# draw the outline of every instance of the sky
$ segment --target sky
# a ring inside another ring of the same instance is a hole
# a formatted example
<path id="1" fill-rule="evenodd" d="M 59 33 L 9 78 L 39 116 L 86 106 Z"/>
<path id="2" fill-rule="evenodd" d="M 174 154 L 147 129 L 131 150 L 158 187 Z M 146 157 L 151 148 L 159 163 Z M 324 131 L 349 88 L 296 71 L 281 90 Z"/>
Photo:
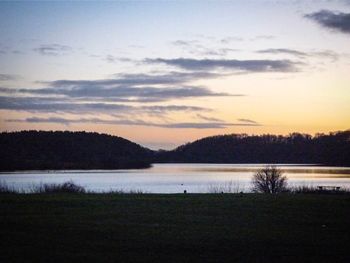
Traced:
<path id="1" fill-rule="evenodd" d="M 258 134 L 279 134 L 286 135 L 293 132 L 315 134 L 350 129 L 350 1 L 345 0 L 305 1 L 270 0 L 238 1 L 176 1 L 42 2 L 0 2 L 0 131 L 39 130 L 64 130 L 98 132 L 120 136 L 154 149 L 171 149 L 182 144 L 207 136 L 235 133 Z"/>

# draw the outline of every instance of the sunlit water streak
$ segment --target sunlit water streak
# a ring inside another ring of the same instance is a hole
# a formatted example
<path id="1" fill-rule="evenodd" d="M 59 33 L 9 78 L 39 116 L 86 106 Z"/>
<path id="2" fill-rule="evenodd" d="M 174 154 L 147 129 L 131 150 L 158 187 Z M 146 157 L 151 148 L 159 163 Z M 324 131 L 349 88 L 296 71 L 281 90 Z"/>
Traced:
<path id="1" fill-rule="evenodd" d="M 133 170 L 71 170 L 49 171 L 29 171 L 0 173 L 0 181 L 4 182 L 9 185 L 28 192 L 34 185 L 42 183 L 60 183 L 71 180 L 78 184 L 84 186 L 88 191 L 105 192 L 113 190 L 132 191 L 139 190 L 149 193 L 181 193 L 185 190 L 189 193 L 199 193 L 208 192 L 216 186 L 222 186 L 230 182 L 234 187 L 234 191 L 250 192 L 252 174 L 260 168 L 266 166 L 263 164 L 154 164 L 151 168 L 147 169 Z M 350 167 L 329 167 L 309 165 L 278 165 L 285 173 L 288 178 L 288 182 L 290 186 L 317 186 L 321 185 L 334 186 L 350 189 Z"/>

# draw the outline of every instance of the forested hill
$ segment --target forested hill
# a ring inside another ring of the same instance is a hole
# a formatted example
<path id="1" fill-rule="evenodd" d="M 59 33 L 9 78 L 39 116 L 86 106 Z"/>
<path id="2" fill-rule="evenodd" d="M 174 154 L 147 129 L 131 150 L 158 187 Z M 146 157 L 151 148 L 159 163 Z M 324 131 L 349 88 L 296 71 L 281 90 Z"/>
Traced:
<path id="1" fill-rule="evenodd" d="M 313 137 L 309 135 L 295 133 L 288 136 L 263 135 L 259 136 L 250 136 L 243 134 L 237 134 L 207 137 L 188 144 L 183 145 L 172 151 L 167 152 L 163 151 L 158 153 L 157 162 L 174 162 L 197 163 L 284 163 L 307 164 L 341 165 L 350 166 L 350 130 L 346 131 L 327 134 L 320 134 Z"/>
<path id="2" fill-rule="evenodd" d="M 0 133 L 0 170 L 16 170 L 69 169 L 113 169 L 136 168 L 150 167 L 150 159 L 153 153 L 151 150 L 144 148 L 137 144 L 119 137 L 96 133 L 76 132 L 67 132 L 21 131 L 23 132 Z"/>
<path id="3" fill-rule="evenodd" d="M 207 137 L 179 147 L 171 151 L 153 151 L 120 137 L 96 133 L 76 132 L 69 132 L 21 131 L 23 132 L 0 133 L 0 170 L 4 171 L 11 170 L 75 169 L 125 169 L 150 167 L 151 163 L 161 162 L 186 163 L 277 163 L 316 164 L 350 166 L 350 131 L 346 131 L 313 136 L 296 133 L 287 136 L 266 135 L 256 136 L 250 136 L 243 134 L 237 134 Z"/>

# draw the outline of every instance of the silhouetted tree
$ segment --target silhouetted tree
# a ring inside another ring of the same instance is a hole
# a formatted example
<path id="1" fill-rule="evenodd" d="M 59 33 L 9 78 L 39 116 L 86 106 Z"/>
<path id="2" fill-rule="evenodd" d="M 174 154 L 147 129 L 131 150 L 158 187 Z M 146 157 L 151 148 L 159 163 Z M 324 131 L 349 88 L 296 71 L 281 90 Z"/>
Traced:
<path id="1" fill-rule="evenodd" d="M 274 166 L 268 166 L 256 172 L 253 176 L 252 182 L 253 188 L 252 190 L 255 192 L 262 193 L 274 194 L 282 192 L 286 190 L 287 183 L 287 179 L 283 174 L 282 170 L 279 169 Z"/>

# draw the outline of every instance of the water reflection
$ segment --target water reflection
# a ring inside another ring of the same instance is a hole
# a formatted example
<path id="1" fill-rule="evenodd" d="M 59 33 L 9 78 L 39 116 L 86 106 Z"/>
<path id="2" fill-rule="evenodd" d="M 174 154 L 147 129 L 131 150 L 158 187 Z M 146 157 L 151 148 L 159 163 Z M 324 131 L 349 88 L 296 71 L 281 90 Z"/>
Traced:
<path id="1" fill-rule="evenodd" d="M 44 183 L 61 183 L 68 180 L 73 180 L 74 182 L 83 186 L 88 190 L 101 192 L 113 190 L 122 190 L 126 191 L 135 190 L 140 190 L 151 193 L 182 193 L 185 189 L 188 192 L 209 192 L 209 190 L 233 182 L 234 187 L 246 192 L 250 190 L 250 182 L 252 174 L 257 170 L 266 165 L 262 164 L 241 164 L 237 165 L 227 164 L 154 164 L 151 168 L 138 170 L 90 170 L 86 171 L 82 170 L 66 171 L 37 171 L 4 173 L 0 173 L 0 181 L 4 181 L 8 184 L 12 185 L 19 189 L 29 189 L 33 184 Z M 305 185 L 309 186 L 326 185 L 350 188 L 350 168 L 346 167 L 329 167 L 310 165 L 278 165 L 285 173 L 288 178 L 289 184 L 293 186 Z"/>

